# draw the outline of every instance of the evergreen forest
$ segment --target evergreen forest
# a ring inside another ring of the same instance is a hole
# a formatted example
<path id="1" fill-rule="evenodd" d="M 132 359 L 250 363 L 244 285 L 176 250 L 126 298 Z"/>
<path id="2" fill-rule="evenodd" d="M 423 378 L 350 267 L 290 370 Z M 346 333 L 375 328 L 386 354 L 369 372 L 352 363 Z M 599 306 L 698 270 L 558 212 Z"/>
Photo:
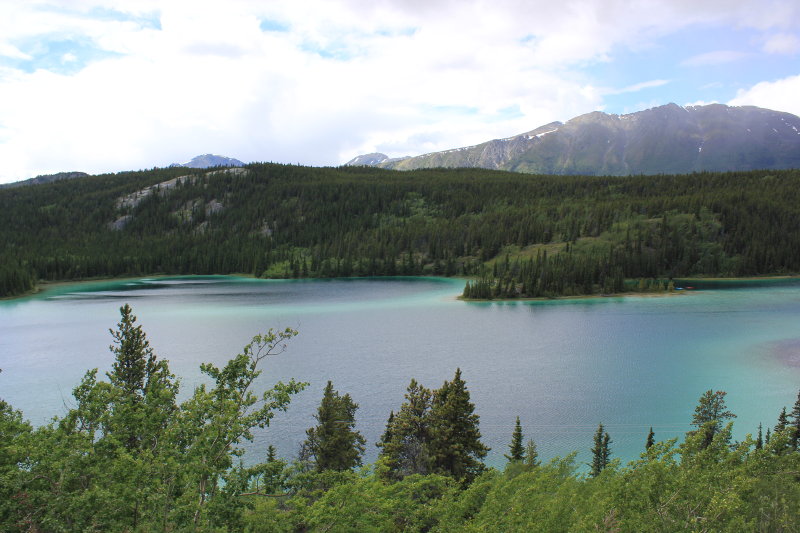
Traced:
<path id="1" fill-rule="evenodd" d="M 396 531 L 443 532 L 461 531 L 556 532 L 796 531 L 800 522 L 800 394 L 791 409 L 780 412 L 776 425 L 736 443 L 731 437 L 733 414 L 725 407 L 725 391 L 708 390 L 700 396 L 684 440 L 659 441 L 652 431 L 642 437 L 641 457 L 624 466 L 613 454 L 613 438 L 600 422 L 591 444 L 592 464 L 577 465 L 574 454 L 544 462 L 537 456 L 535 435 L 529 435 L 510 412 L 507 463 L 502 469 L 486 468 L 481 461 L 488 449 L 481 443 L 480 422 L 460 371 L 434 391 L 411 379 L 404 402 L 388 415 L 385 431 L 378 443 L 367 443 L 356 429 L 358 404 L 328 381 L 298 457 L 281 459 L 270 446 L 243 462 L 243 444 L 253 439 L 254 428 L 266 428 L 276 412 L 290 409 L 291 398 L 309 384 L 290 380 L 261 391 L 258 378 L 271 359 L 288 349 L 297 332 L 290 329 L 258 335 L 224 366 L 200 365 L 207 381 L 178 403 L 179 380 L 154 351 L 129 305 L 124 305 L 116 329 L 111 331 L 111 369 L 103 376 L 90 369 L 73 391 L 74 407 L 45 426 L 34 428 L 13 407 L 0 399 L 0 529 L 10 532 L 155 531 L 251 532 Z M 366 444 L 381 448 L 376 464 L 361 465 Z"/>
<path id="2" fill-rule="evenodd" d="M 319 168 L 272 164 L 252 164 L 243 168 L 198 170 L 171 168 L 101 175 L 0 190 L 0 297 L 28 293 L 41 282 L 163 274 L 242 274 L 270 278 L 428 275 L 470 277 L 463 296 L 469 298 L 546 297 L 670 289 L 671 280 L 692 276 L 741 277 L 800 273 L 800 171 L 793 170 L 620 177 L 544 176 L 475 169 L 433 169 L 402 172 L 364 167 Z"/>

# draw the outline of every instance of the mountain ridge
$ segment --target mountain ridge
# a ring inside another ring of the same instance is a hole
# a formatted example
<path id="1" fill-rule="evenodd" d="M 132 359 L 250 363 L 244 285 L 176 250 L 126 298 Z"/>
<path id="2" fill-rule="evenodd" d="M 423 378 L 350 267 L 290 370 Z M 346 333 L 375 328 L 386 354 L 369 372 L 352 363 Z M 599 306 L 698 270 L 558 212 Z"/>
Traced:
<path id="1" fill-rule="evenodd" d="M 169 166 L 172 167 L 201 168 L 206 168 L 218 166 L 242 167 L 246 164 L 237 159 L 213 154 L 203 154 L 194 157 L 190 161 L 183 163 L 174 163 Z"/>
<path id="2" fill-rule="evenodd" d="M 680 174 L 704 171 L 737 171 L 761 169 L 784 169 L 800 167 L 800 118 L 792 114 L 751 106 L 733 107 L 722 104 L 683 107 L 672 103 L 634 113 L 619 115 L 596 111 L 575 117 L 565 122 L 552 122 L 527 132 L 470 146 L 402 158 L 390 158 L 384 154 L 376 153 L 356 157 L 345 165 L 362 165 L 401 170 L 441 167 L 450 168 L 465 167 L 494 169 L 528 173 L 566 175 L 627 175 Z"/>

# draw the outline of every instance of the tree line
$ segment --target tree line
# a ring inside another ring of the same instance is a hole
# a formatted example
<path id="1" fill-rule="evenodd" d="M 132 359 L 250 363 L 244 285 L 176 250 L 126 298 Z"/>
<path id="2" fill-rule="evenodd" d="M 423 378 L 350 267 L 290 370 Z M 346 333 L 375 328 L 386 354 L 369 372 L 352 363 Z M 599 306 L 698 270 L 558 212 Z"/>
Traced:
<path id="1" fill-rule="evenodd" d="M 358 405 L 328 382 L 298 457 L 293 462 L 277 457 L 272 445 L 264 451 L 265 461 L 245 465 L 241 443 L 253 439 L 253 429 L 266 427 L 275 413 L 287 409 L 293 396 L 309 384 L 291 380 L 257 392 L 254 385 L 266 360 L 280 354 L 296 332 L 290 329 L 259 335 L 223 367 L 200 365 L 210 383 L 196 387 L 189 399 L 177 403 L 179 383 L 165 360 L 156 356 L 130 307 L 124 305 L 116 329 L 111 330 L 114 362 L 105 379 L 98 379 L 97 369 L 89 370 L 73 392 L 76 407 L 44 426 L 34 428 L 6 402 L 0 400 L 0 526 L 5 531 L 489 531 L 672 531 L 712 529 L 718 531 L 789 531 L 800 522 L 800 393 L 791 411 L 783 409 L 773 430 L 735 443 L 731 438 L 733 413 L 726 408 L 724 391 L 707 390 L 700 398 L 684 441 L 657 441 L 651 427 L 639 459 L 624 466 L 612 454 L 613 439 L 601 423 L 594 436 L 589 471 L 581 471 L 573 454 L 544 463 L 539 459 L 534 440 L 525 436 L 518 416 L 511 432 L 505 469 L 488 468 L 481 462 L 488 449 L 481 441 L 479 420 L 460 372 L 433 391 L 411 379 L 402 405 L 388 417 L 376 464 L 359 469 L 366 443 L 355 424 Z"/>
<path id="2" fill-rule="evenodd" d="M 40 281 L 163 274 L 243 274 L 267 277 L 319 277 L 433 275 L 486 278 L 494 295 L 502 297 L 605 293 L 634 288 L 640 279 L 654 286 L 661 280 L 694 275 L 731 276 L 800 272 L 800 174 L 797 170 L 712 173 L 672 176 L 601 177 L 527 175 L 478 169 L 432 169 L 402 172 L 360 167 L 322 168 L 254 163 L 242 171 L 163 169 L 103 175 L 0 191 L 0 295 L 21 294 Z M 136 202 L 124 199 L 149 188 Z"/>

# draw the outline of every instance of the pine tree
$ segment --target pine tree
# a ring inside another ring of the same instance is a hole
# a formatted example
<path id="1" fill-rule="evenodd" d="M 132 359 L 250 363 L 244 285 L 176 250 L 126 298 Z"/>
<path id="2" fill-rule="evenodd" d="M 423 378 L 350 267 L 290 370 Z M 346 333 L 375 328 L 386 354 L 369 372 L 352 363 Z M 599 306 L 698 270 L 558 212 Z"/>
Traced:
<path id="1" fill-rule="evenodd" d="M 430 413 L 432 394 L 430 390 L 418 384 L 416 380 L 412 379 L 409 385 L 405 396 L 406 400 L 396 415 L 391 414 L 382 441 L 379 445 L 382 449 L 381 454 L 394 477 L 398 479 L 413 474 L 426 474 L 430 472 Z"/>
<path id="2" fill-rule="evenodd" d="M 762 430 L 762 425 L 763 424 L 759 423 L 757 437 L 755 447 L 758 451 L 759 450 L 763 448 L 764 442 Z"/>
<path id="3" fill-rule="evenodd" d="M 524 463 L 530 467 L 535 467 L 539 466 L 540 462 L 538 458 L 538 454 L 536 445 L 533 439 L 529 439 L 526 446 Z"/>
<path id="4" fill-rule="evenodd" d="M 474 413 L 474 406 L 471 402 L 469 393 L 464 382 L 461 378 L 461 371 L 457 368 L 453 382 L 445 381 L 441 388 L 434 392 L 430 416 L 431 441 L 430 448 L 431 458 L 434 471 L 468 482 L 484 469 L 481 461 L 490 449 L 480 441 L 479 416 Z"/>
<path id="5" fill-rule="evenodd" d="M 509 462 L 523 462 L 525 450 L 523 444 L 523 435 L 519 417 L 517 416 L 514 430 L 512 434 L 512 439 L 509 445 L 509 455 L 504 455 Z"/>
<path id="6" fill-rule="evenodd" d="M 645 446 L 647 451 L 648 450 L 652 447 L 655 442 L 654 437 L 654 433 L 652 427 L 650 427 Z"/>
<path id="7" fill-rule="evenodd" d="M 600 423 L 594 437 L 594 445 L 591 450 L 593 459 L 592 458 L 590 477 L 596 477 L 607 467 L 610 457 L 610 449 L 609 444 L 612 442 L 608 434 Z"/>
<path id="8" fill-rule="evenodd" d="M 778 433 L 785 430 L 788 425 L 788 418 L 785 406 L 782 410 L 779 415 L 777 423 L 774 429 L 774 433 Z"/>
<path id="9" fill-rule="evenodd" d="M 394 411 L 390 411 L 389 417 L 387 421 L 385 429 L 378 442 L 375 443 L 376 446 L 380 448 L 384 448 L 387 444 L 391 442 L 393 435 L 394 417 L 395 419 Z"/>
<path id="10" fill-rule="evenodd" d="M 790 414 L 788 415 L 792 418 L 791 427 L 792 427 L 791 442 L 793 449 L 797 450 L 800 442 L 800 392 L 799 390 L 797 399 Z"/>
<path id="11" fill-rule="evenodd" d="M 398 479 L 414 474 L 426 474 L 430 472 L 430 413 L 432 393 L 412 378 L 405 395 L 406 400 L 394 417 L 390 427 L 387 421 L 387 431 L 391 431 L 391 437 L 382 448 L 381 455 L 391 470 L 394 477 Z"/>
<path id="12" fill-rule="evenodd" d="M 723 422 L 737 416 L 727 409 L 724 398 L 727 392 L 708 390 L 700 398 L 692 419 L 691 425 L 696 426 L 699 430 L 704 432 L 703 448 L 708 447 L 711 443 L 714 437 L 720 430 Z"/>
<path id="13" fill-rule="evenodd" d="M 355 413 L 358 408 L 357 404 L 353 402 L 349 394 L 341 395 L 333 389 L 332 382 L 328 381 L 317 413 L 314 417 L 318 423 L 315 427 L 309 428 L 306 432 L 307 438 L 303 446 L 303 456 L 312 460 L 317 471 L 334 470 L 339 471 L 348 470 L 361 464 L 361 456 L 364 451 L 365 439 L 355 428 Z"/>
<path id="14" fill-rule="evenodd" d="M 175 403 L 178 387 L 175 377 L 170 372 L 166 361 L 158 360 L 143 331 L 141 325 L 135 325 L 137 319 L 129 305 L 125 304 L 120 310 L 121 318 L 116 330 L 109 330 L 115 342 L 108 348 L 116 356 L 111 370 L 107 375 L 112 386 L 110 399 L 112 403 L 111 416 L 105 421 L 105 434 L 112 434 L 130 450 L 135 450 L 146 444 L 151 444 L 177 407 Z"/>

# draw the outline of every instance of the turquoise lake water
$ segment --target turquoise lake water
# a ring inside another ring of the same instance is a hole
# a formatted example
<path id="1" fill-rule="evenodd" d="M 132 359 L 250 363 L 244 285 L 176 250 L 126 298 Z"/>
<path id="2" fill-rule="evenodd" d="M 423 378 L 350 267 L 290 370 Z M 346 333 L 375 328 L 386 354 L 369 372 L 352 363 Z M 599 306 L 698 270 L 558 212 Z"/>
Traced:
<path id="1" fill-rule="evenodd" d="M 87 283 L 57 287 L 30 297 L 0 303 L 0 396 L 38 425 L 72 406 L 71 391 L 88 368 L 98 367 L 102 375 L 112 364 L 110 328 L 116 327 L 120 306 L 129 302 L 158 354 L 169 360 L 172 371 L 181 378 L 184 398 L 201 379 L 199 363 L 224 364 L 258 333 L 290 326 L 300 331 L 284 354 L 266 362 L 259 386 L 294 377 L 312 384 L 247 447 L 250 460 L 262 458 L 268 444 L 274 444 L 282 457 L 295 458 L 328 378 L 341 393 L 349 393 L 358 404 L 358 427 L 368 440 L 366 462 L 376 459 L 375 442 L 382 432 L 390 409 L 398 410 L 410 378 L 436 389 L 460 367 L 480 417 L 484 442 L 493 448 L 486 462 L 502 466 L 516 416 L 520 416 L 525 436 L 534 438 L 544 460 L 578 450 L 578 461 L 587 462 L 594 432 L 601 421 L 612 435 L 612 455 L 626 461 L 638 458 L 651 425 L 658 440 L 681 436 L 688 430 L 696 401 L 706 389 L 726 390 L 728 407 L 736 414 L 734 437 L 756 432 L 759 421 L 772 428 L 781 407 L 793 405 L 800 387 L 800 281 L 697 284 L 698 290 L 667 297 L 623 297 L 531 302 L 463 302 L 455 299 L 463 287 L 463 280 L 424 278 L 321 280 L 262 280 L 226 277 L 191 277 Z"/>

